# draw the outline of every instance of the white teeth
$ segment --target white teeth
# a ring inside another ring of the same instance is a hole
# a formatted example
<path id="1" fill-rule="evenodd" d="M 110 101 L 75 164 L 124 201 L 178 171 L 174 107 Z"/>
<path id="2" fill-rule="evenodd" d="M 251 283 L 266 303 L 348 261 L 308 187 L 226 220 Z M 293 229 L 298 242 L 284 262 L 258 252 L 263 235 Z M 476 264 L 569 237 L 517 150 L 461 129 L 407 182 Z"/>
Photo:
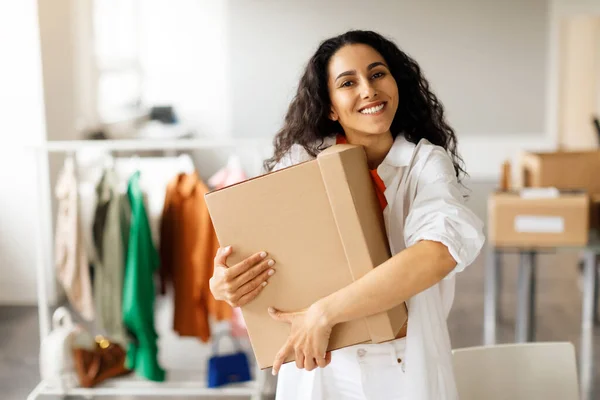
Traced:
<path id="1" fill-rule="evenodd" d="M 373 114 L 378 112 L 383 109 L 384 105 L 384 103 L 381 104 L 377 106 L 368 108 L 360 111 L 361 113 L 366 114 Z"/>

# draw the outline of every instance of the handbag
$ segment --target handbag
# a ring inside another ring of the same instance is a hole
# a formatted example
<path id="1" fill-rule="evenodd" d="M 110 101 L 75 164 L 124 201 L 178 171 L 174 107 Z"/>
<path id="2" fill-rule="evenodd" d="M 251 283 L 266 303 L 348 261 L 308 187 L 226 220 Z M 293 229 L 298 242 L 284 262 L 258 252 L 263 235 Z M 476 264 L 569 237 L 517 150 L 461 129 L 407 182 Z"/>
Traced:
<path id="1" fill-rule="evenodd" d="M 110 341 L 106 338 L 98 335 L 95 339 L 95 344 L 93 348 L 89 349 L 81 347 L 73 347 L 73 353 L 74 363 L 79 382 L 82 387 L 90 388 L 95 386 L 107 379 L 127 374 L 132 371 L 125 367 L 126 352 L 121 345 Z"/>
<path id="2" fill-rule="evenodd" d="M 230 383 L 245 382 L 251 380 L 249 364 L 247 356 L 243 351 L 238 341 L 228 334 L 234 343 L 236 349 L 236 353 L 225 355 L 218 355 L 218 344 L 223 334 L 213 339 L 213 356 L 210 357 L 208 363 L 208 381 L 207 386 L 210 388 L 216 388 Z"/>

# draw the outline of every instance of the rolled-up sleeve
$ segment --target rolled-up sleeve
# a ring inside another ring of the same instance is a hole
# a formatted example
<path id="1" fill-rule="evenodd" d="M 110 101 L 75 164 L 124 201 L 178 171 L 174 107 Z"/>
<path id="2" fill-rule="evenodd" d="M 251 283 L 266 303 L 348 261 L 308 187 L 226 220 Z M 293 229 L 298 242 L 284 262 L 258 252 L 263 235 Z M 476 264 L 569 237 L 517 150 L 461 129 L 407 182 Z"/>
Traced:
<path id="1" fill-rule="evenodd" d="M 457 264 L 449 276 L 461 271 L 475 260 L 482 248 L 485 240 L 482 221 L 466 206 L 461 189 L 456 177 L 451 159 L 443 149 L 435 147 L 423 162 L 422 167 L 416 169 L 412 189 L 406 192 L 410 205 L 404 228 L 404 235 L 406 248 L 422 240 L 428 240 L 440 242 L 446 246 Z"/>

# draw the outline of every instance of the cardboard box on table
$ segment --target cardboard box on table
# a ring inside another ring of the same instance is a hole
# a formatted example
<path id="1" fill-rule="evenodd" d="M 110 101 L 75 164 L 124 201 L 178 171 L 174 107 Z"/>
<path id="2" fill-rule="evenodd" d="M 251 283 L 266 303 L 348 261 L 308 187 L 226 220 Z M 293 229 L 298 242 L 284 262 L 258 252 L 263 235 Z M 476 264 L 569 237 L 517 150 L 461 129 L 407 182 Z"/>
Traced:
<path id="1" fill-rule="evenodd" d="M 589 151 L 567 151 L 545 152 L 523 152 L 520 159 L 520 186 L 525 188 L 530 187 L 536 188 L 553 187 L 562 190 L 582 190 L 587 192 L 591 198 L 590 205 L 590 229 L 600 229 L 600 151 L 593 150 Z"/>
<path id="2" fill-rule="evenodd" d="M 521 187 L 555 187 L 561 190 L 584 190 L 591 194 L 600 194 L 600 151 L 584 151 L 580 152 L 568 151 L 559 151 L 555 152 L 524 152 L 521 156 L 520 166 L 521 174 Z"/>
<path id="3" fill-rule="evenodd" d="M 272 320 L 267 311 L 269 305 L 284 311 L 302 310 L 318 300 L 348 285 L 388 259 L 390 255 L 381 211 L 367 166 L 366 156 L 362 147 L 350 145 L 336 145 L 320 153 L 317 159 L 277 171 L 207 194 L 205 198 L 219 241 L 223 245 L 232 245 L 234 250 L 227 263 L 232 266 L 258 251 L 266 250 L 275 261 L 276 272 L 257 298 L 242 308 L 252 346 L 260 368 L 272 367 L 272 361 L 289 336 L 289 325 Z M 369 317 L 340 324 L 334 327 L 327 350 L 332 350 L 360 343 L 392 341 L 402 332 L 407 320 L 407 307 L 403 304 L 394 309 Z M 294 360 L 293 354 L 286 362 Z"/>
<path id="4" fill-rule="evenodd" d="M 488 239 L 495 247 L 510 247 L 527 248 L 569 246 L 583 246 L 587 244 L 588 240 L 590 217 L 590 198 L 586 192 L 561 192 L 556 196 L 547 197 L 523 196 L 518 192 L 497 192 L 490 196 L 488 202 Z"/>

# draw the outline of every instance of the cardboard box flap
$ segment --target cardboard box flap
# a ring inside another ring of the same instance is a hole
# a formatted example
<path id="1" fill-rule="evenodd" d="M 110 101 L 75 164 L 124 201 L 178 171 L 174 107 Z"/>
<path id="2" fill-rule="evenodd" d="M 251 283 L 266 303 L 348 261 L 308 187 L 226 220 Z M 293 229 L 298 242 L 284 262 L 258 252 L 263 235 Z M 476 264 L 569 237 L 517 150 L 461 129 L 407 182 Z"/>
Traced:
<path id="1" fill-rule="evenodd" d="M 379 203 L 374 190 L 358 193 L 351 193 L 352 188 L 372 188 L 373 183 L 367 167 L 366 155 L 362 147 L 351 145 L 337 145 L 331 147 L 319 154 L 317 158 L 323 181 L 351 274 L 354 281 L 359 279 L 375 267 L 386 261 L 390 256 L 383 219 Z M 367 317 L 365 320 L 372 342 L 379 343 L 397 335 L 407 319 L 406 305 L 402 304 L 386 313 L 381 313 Z M 371 219 L 373 214 L 380 216 L 378 220 Z M 364 212 L 369 209 L 376 212 Z"/>

